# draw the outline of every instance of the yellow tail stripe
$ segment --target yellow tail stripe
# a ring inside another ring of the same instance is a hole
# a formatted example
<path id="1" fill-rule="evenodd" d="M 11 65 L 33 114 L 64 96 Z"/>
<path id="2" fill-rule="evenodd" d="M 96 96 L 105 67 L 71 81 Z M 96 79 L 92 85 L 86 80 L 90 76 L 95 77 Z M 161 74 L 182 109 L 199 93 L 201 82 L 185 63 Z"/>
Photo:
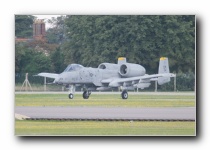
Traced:
<path id="1" fill-rule="evenodd" d="M 125 57 L 119 57 L 118 60 L 125 60 Z"/>
<path id="2" fill-rule="evenodd" d="M 164 60 L 168 57 L 161 57 L 160 60 Z"/>

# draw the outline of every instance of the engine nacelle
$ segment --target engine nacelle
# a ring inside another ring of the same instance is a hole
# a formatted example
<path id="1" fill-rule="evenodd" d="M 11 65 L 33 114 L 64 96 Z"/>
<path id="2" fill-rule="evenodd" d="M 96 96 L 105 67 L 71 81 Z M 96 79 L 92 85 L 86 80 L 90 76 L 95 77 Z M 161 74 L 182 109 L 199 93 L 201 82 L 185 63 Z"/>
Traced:
<path id="1" fill-rule="evenodd" d="M 99 65 L 98 68 L 101 69 L 105 69 L 114 70 L 118 70 L 119 69 L 119 65 L 111 63 L 103 63 Z"/>
<path id="2" fill-rule="evenodd" d="M 145 75 L 146 71 L 144 67 L 140 65 L 136 64 L 129 63 L 125 63 L 121 65 L 119 70 L 119 74 L 123 77 L 130 77 L 141 76 Z"/>

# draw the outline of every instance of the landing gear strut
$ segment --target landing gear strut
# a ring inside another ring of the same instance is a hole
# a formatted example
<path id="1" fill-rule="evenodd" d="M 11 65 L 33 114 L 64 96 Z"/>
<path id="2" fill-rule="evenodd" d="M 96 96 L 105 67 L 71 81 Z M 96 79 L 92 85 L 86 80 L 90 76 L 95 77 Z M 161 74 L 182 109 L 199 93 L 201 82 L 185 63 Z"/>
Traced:
<path id="1" fill-rule="evenodd" d="M 84 99 L 88 99 L 91 94 L 91 91 L 88 90 L 83 92 L 83 97 Z"/>
<path id="2" fill-rule="evenodd" d="M 73 99 L 74 97 L 74 95 L 73 95 L 75 92 L 75 85 L 69 85 L 69 89 L 70 93 L 69 95 L 69 99 Z"/>
<path id="3" fill-rule="evenodd" d="M 128 94 L 126 90 L 123 90 L 121 94 L 122 99 L 127 99 L 128 98 Z"/>

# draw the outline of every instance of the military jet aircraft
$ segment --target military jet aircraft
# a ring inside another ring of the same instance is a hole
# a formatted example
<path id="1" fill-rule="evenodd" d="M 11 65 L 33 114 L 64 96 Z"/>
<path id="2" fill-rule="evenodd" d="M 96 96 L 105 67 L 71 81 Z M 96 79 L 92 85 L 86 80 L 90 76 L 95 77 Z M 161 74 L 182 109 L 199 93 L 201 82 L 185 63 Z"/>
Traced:
<path id="1" fill-rule="evenodd" d="M 48 77 L 49 78 L 53 78 L 55 84 L 60 84 L 64 85 L 69 88 L 70 93 L 69 96 L 70 99 L 73 99 L 75 91 L 75 86 L 82 86 L 84 90 L 83 95 L 83 99 L 88 99 L 91 93 L 91 89 L 93 89 L 101 91 L 106 90 L 110 90 L 113 88 L 117 88 L 121 87 L 122 91 L 121 95 L 122 99 L 128 99 L 128 90 L 133 90 L 137 88 L 143 89 L 148 87 L 151 85 L 150 81 L 157 81 L 159 85 L 169 82 L 171 77 L 175 77 L 175 74 L 169 73 L 169 65 L 167 57 L 161 57 L 159 63 L 158 74 L 154 74 L 150 75 L 146 74 L 146 71 L 144 67 L 138 64 L 128 63 L 127 62 L 125 57 L 120 57 L 117 64 L 109 63 L 103 63 L 98 66 L 98 68 L 84 67 L 79 64 L 70 64 L 61 74 L 47 73 L 40 73 L 36 76 Z"/>

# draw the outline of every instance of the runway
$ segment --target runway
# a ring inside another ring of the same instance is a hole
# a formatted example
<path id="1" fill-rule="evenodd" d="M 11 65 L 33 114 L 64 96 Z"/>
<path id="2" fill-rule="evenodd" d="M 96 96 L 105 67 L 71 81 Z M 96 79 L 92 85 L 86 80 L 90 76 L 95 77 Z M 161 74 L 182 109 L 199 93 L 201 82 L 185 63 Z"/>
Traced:
<path id="1" fill-rule="evenodd" d="M 24 107 L 15 107 L 15 112 L 16 114 L 20 114 L 26 116 L 25 119 L 32 120 L 99 120 L 104 121 L 102 120 L 109 121 L 129 121 L 133 120 L 142 121 L 195 121 L 196 119 L 196 108 L 194 107 L 173 107 L 151 108 L 146 107 L 142 108 L 114 107 L 26 107 L 22 106 Z"/>

